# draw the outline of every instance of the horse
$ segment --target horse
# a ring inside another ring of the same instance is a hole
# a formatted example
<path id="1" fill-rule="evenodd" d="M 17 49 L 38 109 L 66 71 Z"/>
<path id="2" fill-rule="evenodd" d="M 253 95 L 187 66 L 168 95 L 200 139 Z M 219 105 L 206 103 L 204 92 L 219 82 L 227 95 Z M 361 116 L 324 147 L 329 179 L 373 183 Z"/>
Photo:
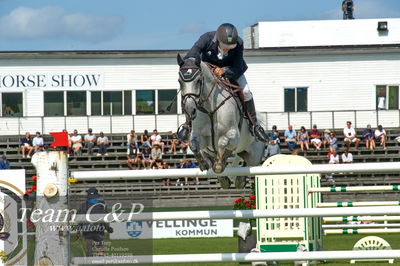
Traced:
<path id="1" fill-rule="evenodd" d="M 235 167 L 240 165 L 244 161 L 247 166 L 253 166 L 260 165 L 262 160 L 265 147 L 265 144 L 256 140 L 249 130 L 249 121 L 245 118 L 242 110 L 240 101 L 231 90 L 230 84 L 224 81 L 219 77 L 215 76 L 209 63 L 202 62 L 198 59 L 191 58 L 183 60 L 179 53 L 176 59 L 180 67 L 179 72 L 179 79 L 181 94 L 181 104 L 182 110 L 186 117 L 186 121 L 191 123 L 190 141 L 189 146 L 194 154 L 199 166 L 200 170 L 209 170 L 211 167 L 215 173 L 222 173 L 227 166 L 227 159 L 231 156 L 235 156 L 230 167 Z M 223 188 L 229 188 L 232 182 L 230 177 L 219 177 L 219 182 Z M 235 184 L 236 188 L 243 188 L 246 183 L 246 177 L 236 177 Z"/>

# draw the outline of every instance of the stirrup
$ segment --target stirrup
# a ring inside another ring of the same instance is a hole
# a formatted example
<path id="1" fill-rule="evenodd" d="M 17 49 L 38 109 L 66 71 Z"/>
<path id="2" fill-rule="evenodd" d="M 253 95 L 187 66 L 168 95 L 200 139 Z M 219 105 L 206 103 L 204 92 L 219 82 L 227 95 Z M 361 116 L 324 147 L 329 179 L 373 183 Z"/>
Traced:
<path id="1" fill-rule="evenodd" d="M 185 123 L 180 126 L 179 127 L 177 131 L 177 136 L 180 141 L 185 141 L 189 139 L 190 127 Z"/>

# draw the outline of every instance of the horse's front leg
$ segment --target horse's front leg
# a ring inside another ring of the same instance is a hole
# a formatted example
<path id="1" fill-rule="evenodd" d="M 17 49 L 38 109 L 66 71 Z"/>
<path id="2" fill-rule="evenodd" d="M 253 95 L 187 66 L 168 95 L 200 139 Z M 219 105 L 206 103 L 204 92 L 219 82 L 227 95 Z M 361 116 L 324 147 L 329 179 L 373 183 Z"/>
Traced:
<path id="1" fill-rule="evenodd" d="M 239 135 L 238 129 L 235 128 L 231 128 L 224 134 L 220 136 L 218 140 L 217 153 L 216 159 L 213 165 L 213 169 L 215 173 L 221 173 L 224 171 L 227 164 L 227 160 L 232 154 L 236 147 L 238 143 Z"/>
<path id="2" fill-rule="evenodd" d="M 199 166 L 199 167 L 202 171 L 207 170 L 210 168 L 210 165 L 206 159 L 202 154 L 199 141 L 199 136 L 196 134 L 192 134 L 192 137 L 191 135 L 189 146 L 192 152 L 193 152 Z"/>

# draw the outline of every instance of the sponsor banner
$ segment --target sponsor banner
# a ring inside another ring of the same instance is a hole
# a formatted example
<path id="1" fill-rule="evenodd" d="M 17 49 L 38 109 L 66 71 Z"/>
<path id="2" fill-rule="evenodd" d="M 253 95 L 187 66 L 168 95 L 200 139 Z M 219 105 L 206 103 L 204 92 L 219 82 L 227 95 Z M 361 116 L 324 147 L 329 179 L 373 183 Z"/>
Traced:
<path id="1" fill-rule="evenodd" d="M 222 220 L 188 220 L 166 221 L 137 221 L 117 223 L 111 223 L 110 225 L 115 231 L 110 235 L 110 239 L 149 239 L 172 238 L 196 238 L 219 237 L 233 237 L 233 219 L 224 219 Z"/>

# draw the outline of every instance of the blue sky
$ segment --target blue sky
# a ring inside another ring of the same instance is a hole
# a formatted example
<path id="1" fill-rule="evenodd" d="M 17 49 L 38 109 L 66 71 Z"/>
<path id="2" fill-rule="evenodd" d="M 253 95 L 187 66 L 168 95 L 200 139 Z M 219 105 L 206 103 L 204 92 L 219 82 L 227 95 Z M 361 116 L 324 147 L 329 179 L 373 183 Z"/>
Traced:
<path id="1" fill-rule="evenodd" d="M 164 49 L 188 49 L 204 31 L 215 30 L 221 23 L 230 22 L 237 26 L 240 34 L 244 28 L 260 21 L 341 19 L 342 13 L 340 8 L 341 0 L 245 0 L 217 1 L 204 0 L 194 1 L 154 0 L 146 1 L 124 0 L 0 0 L 0 51 L 30 50 L 141 50 Z M 355 0 L 355 18 L 400 18 L 400 0 Z"/>

